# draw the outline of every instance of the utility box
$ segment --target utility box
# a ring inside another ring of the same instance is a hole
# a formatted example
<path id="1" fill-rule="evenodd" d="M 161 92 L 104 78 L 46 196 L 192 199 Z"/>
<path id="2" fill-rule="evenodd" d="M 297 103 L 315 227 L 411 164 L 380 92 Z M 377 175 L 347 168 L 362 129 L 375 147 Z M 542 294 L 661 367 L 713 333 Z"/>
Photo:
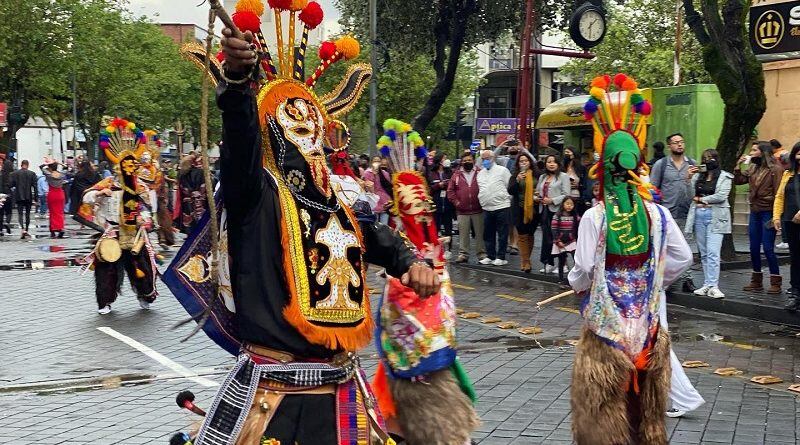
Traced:
<path id="1" fill-rule="evenodd" d="M 652 146 L 654 142 L 659 141 L 666 143 L 666 136 L 675 133 L 682 133 L 686 144 L 686 154 L 697 160 L 705 149 L 716 148 L 717 141 L 721 131 L 724 115 L 724 104 L 715 85 L 711 84 L 694 84 L 652 89 L 652 95 L 654 118 L 652 124 L 648 130 L 648 145 L 652 153 Z"/>

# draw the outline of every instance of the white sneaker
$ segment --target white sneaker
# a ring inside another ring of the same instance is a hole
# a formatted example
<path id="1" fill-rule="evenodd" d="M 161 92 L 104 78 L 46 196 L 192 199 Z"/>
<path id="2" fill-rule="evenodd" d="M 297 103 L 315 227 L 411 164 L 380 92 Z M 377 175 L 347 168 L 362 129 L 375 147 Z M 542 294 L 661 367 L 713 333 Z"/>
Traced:
<path id="1" fill-rule="evenodd" d="M 787 249 L 789 248 L 788 243 L 782 242 L 776 245 L 777 250 L 778 249 Z"/>
<path id="2" fill-rule="evenodd" d="M 446 251 L 443 256 L 445 260 L 449 260 L 452 256 L 452 253 L 450 251 Z"/>
<path id="3" fill-rule="evenodd" d="M 111 311 L 111 306 L 109 305 L 107 305 L 102 308 L 98 309 L 98 314 L 103 315 L 109 314 Z"/>
<path id="4" fill-rule="evenodd" d="M 703 286 L 693 291 L 694 294 L 700 296 L 706 296 L 708 295 L 711 288 L 710 286 L 706 285 Z"/>
<path id="5" fill-rule="evenodd" d="M 491 263 L 495 266 L 504 266 L 508 264 L 508 262 L 507 260 L 499 259 L 499 258 L 493 261 L 495 262 Z"/>
<path id="6" fill-rule="evenodd" d="M 149 310 L 151 306 L 151 303 L 150 303 L 145 300 L 141 298 L 138 298 L 138 301 L 141 308 L 145 310 Z"/>
<path id="7" fill-rule="evenodd" d="M 550 274 L 555 274 L 557 271 L 557 269 L 555 265 L 546 265 L 545 268 L 545 273 Z"/>
<path id="8" fill-rule="evenodd" d="M 675 408 L 671 408 L 666 412 L 666 416 L 672 418 L 678 418 L 684 416 L 686 413 L 686 411 L 680 410 Z"/>
<path id="9" fill-rule="evenodd" d="M 546 266 L 538 271 L 540 272 L 538 273 L 548 273 L 547 268 L 547 266 Z"/>
<path id="10" fill-rule="evenodd" d="M 715 287 L 711 287 L 708 292 L 707 295 L 708 296 L 715 299 L 721 299 L 725 298 L 725 294 L 717 288 Z"/>
<path id="11" fill-rule="evenodd" d="M 491 259 L 487 257 L 482 259 L 478 262 L 480 263 L 478 264 L 487 265 L 493 264 L 494 260 Z"/>

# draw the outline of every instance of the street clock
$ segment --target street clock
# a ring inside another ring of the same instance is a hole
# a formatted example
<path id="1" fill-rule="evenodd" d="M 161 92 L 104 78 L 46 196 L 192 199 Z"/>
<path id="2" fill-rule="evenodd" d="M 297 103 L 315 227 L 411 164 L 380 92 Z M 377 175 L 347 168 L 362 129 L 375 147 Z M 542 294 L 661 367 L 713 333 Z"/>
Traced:
<path id="1" fill-rule="evenodd" d="M 594 47 L 601 43 L 606 33 L 606 22 L 604 10 L 600 7 L 590 3 L 585 3 L 576 9 L 570 19 L 569 26 L 570 35 L 573 41 L 580 47 L 586 50 Z"/>

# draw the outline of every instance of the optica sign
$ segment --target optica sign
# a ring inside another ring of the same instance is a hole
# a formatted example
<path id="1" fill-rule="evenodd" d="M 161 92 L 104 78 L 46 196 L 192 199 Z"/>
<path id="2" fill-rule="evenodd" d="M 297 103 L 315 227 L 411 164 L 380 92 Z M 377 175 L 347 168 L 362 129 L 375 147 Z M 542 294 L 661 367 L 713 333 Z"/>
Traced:
<path id="1" fill-rule="evenodd" d="M 477 118 L 475 127 L 476 129 L 476 133 L 487 134 L 515 134 L 517 131 L 517 119 L 513 118 Z"/>

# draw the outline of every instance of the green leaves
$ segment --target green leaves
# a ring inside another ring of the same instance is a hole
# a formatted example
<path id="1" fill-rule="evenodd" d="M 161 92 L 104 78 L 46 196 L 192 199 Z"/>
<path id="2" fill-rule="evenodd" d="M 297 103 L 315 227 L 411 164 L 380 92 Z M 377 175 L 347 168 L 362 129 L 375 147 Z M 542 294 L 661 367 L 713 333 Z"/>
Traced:
<path id="1" fill-rule="evenodd" d="M 606 3 L 609 13 L 608 30 L 604 41 L 592 51 L 598 56 L 594 60 L 573 59 L 561 69 L 564 73 L 573 77 L 578 84 L 588 84 L 593 77 L 602 74 L 622 72 L 631 75 L 644 87 L 668 86 L 673 84 L 673 61 L 675 50 L 675 38 L 676 16 L 675 3 L 658 0 L 630 0 L 621 5 L 613 2 Z M 710 81 L 703 64 L 701 48 L 687 27 L 683 26 L 681 32 L 682 45 L 681 56 L 681 83 L 701 83 Z"/>
<path id="2" fill-rule="evenodd" d="M 201 74 L 192 64 L 181 59 L 178 46 L 155 25 L 141 18 L 135 18 L 114 0 L 3 0 L 0 4 L 0 85 L 0 101 L 9 101 L 15 93 L 24 99 L 25 111 L 32 116 L 43 117 L 57 124 L 71 119 L 73 77 L 76 82 L 79 124 L 96 141 L 103 117 L 117 115 L 136 121 L 141 127 L 162 129 L 173 125 L 177 118 L 196 129 L 199 112 Z M 220 135 L 219 115 L 212 105 L 212 141 Z"/>

